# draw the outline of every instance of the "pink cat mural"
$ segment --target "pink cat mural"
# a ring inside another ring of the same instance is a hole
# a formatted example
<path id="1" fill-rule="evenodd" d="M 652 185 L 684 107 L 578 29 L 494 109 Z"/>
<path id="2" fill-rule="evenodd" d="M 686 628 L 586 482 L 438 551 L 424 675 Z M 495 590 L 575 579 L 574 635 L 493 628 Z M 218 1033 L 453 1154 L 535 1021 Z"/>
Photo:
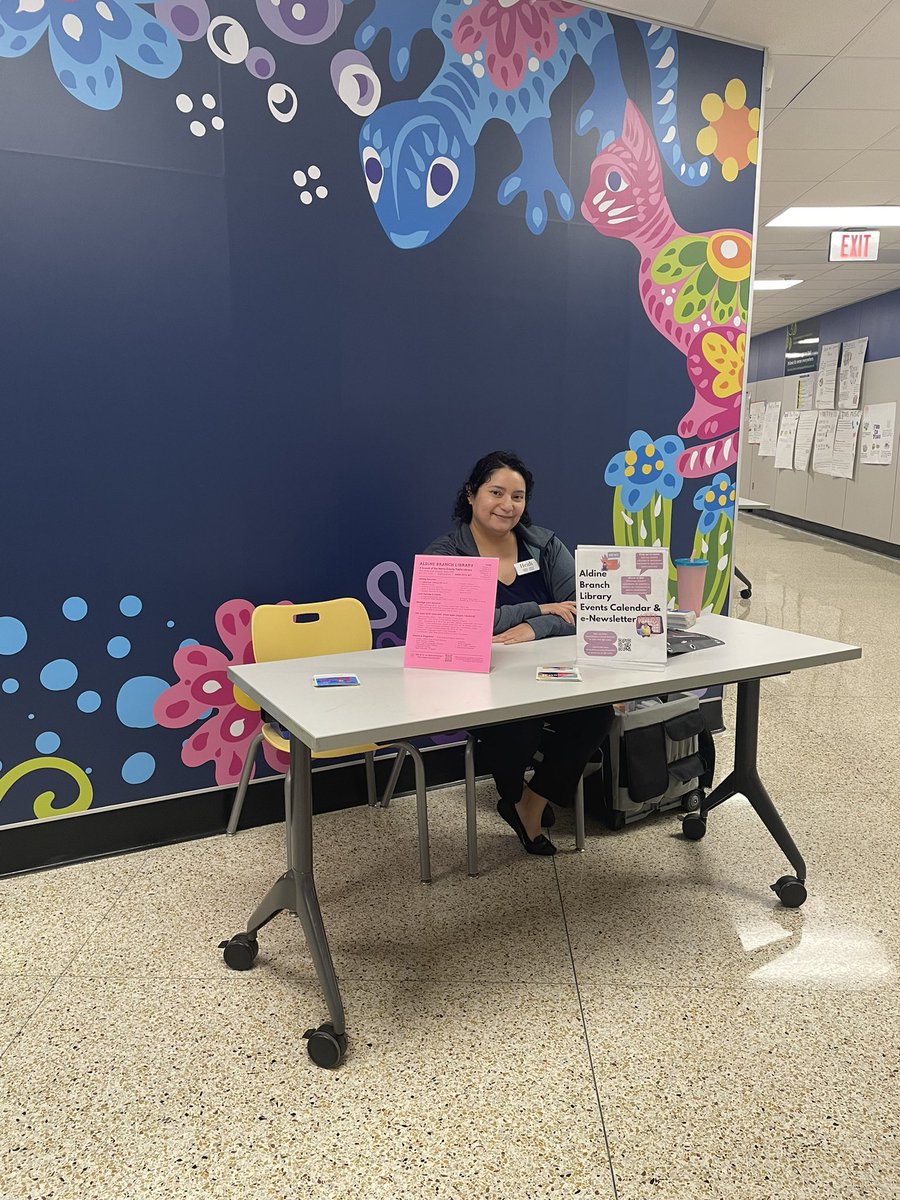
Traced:
<path id="1" fill-rule="evenodd" d="M 683 477 L 705 477 L 727 467 L 736 461 L 751 270 L 751 237 L 746 232 L 729 229 L 700 234 L 688 233 L 676 223 L 665 197 L 661 164 L 652 133 L 637 107 L 629 100 L 626 104 L 622 135 L 600 153 L 592 165 L 589 185 L 581 207 L 582 214 L 599 233 L 630 241 L 640 253 L 639 290 L 645 313 L 659 332 L 684 353 L 689 376 L 695 392 L 692 406 L 679 423 L 678 432 L 684 439 L 697 438 L 702 444 L 686 448 L 679 456 L 676 467 Z"/>

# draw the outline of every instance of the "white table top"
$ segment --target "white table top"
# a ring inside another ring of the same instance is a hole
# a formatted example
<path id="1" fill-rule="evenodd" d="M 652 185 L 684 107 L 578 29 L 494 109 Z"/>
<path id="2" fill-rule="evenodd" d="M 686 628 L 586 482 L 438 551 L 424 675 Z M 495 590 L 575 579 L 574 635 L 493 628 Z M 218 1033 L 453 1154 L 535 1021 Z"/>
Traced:
<path id="1" fill-rule="evenodd" d="M 766 509 L 772 507 L 770 502 L 748 498 L 738 497 L 738 512 L 742 510 L 747 511 Z"/>
<path id="2" fill-rule="evenodd" d="M 539 666 L 574 661 L 575 638 L 561 637 L 511 646 L 493 645 L 491 673 L 481 674 L 403 668 L 403 647 L 230 667 L 228 677 L 314 751 L 414 736 L 573 709 L 667 692 L 737 682 L 861 657 L 861 648 L 721 616 L 704 616 L 691 630 L 722 639 L 724 645 L 669 658 L 664 670 L 651 671 L 579 664 L 584 679 L 579 683 L 538 682 L 534 675 Z M 312 674 L 355 673 L 361 678 L 359 687 L 314 688 Z"/>

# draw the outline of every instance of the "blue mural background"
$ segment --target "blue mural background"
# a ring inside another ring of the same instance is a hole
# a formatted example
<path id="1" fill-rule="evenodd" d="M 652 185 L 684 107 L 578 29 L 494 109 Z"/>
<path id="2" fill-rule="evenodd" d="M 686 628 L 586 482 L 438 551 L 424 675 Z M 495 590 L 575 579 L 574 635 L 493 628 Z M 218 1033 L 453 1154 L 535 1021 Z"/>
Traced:
<path id="1" fill-rule="evenodd" d="M 251 5 L 210 5 L 210 13 L 232 15 L 276 62 L 272 77 L 297 92 L 296 116 L 279 121 L 266 99 L 271 82 L 214 55 L 206 38 L 180 42 L 181 64 L 165 79 L 124 66 L 122 100 L 106 111 L 76 98 L 57 78 L 45 41 L 0 62 L 0 328 L 3 332 L 3 466 L 0 472 L 0 825 L 35 820 L 38 795 L 44 815 L 189 791 L 226 782 L 225 756 L 185 766 L 182 745 L 209 721 L 235 723 L 233 695 L 204 709 L 195 701 L 183 726 L 157 724 L 162 690 L 180 686 L 173 659 L 185 641 L 228 653 L 214 619 L 219 607 L 237 597 L 253 603 L 355 594 L 367 601 L 378 637 L 403 637 L 403 587 L 388 563 L 396 563 L 408 582 L 412 555 L 447 526 L 454 494 L 474 458 L 497 445 L 517 450 L 536 474 L 533 514 L 570 544 L 611 540 L 613 495 L 603 471 L 637 429 L 657 438 L 674 433 L 693 396 L 683 354 L 650 326 L 637 293 L 638 255 L 629 243 L 597 235 L 578 212 L 597 151 L 597 135 L 574 132 L 575 117 L 594 87 L 589 70 L 577 60 L 550 100 L 554 154 L 576 204 L 569 222 L 552 206 L 540 237 L 526 227 L 523 198 L 499 206 L 497 186 L 520 162 L 510 126 L 489 121 L 478 140 L 472 198 L 441 237 L 414 250 L 399 250 L 384 234 L 362 176 L 358 144 L 363 121 L 335 94 L 330 64 L 369 20 L 370 0 L 354 0 L 331 36 L 317 44 L 294 44 L 275 35 Z M 759 103 L 761 53 L 682 34 L 678 39 L 678 127 L 687 158 L 703 125 L 702 98 L 742 79 L 751 106 Z M 686 186 L 664 167 L 666 198 L 685 230 L 753 229 L 754 167 L 728 182 L 714 164 L 703 187 Z M 386 104 L 419 95 L 442 66 L 442 47 L 427 29 L 415 36 L 406 78 L 392 79 L 385 33 L 368 51 Z M 636 22 L 611 17 L 625 91 L 650 117 L 652 79 Z M 672 550 L 690 554 L 698 524 L 694 481 L 687 480 L 673 507 Z M 68 686 L 47 687 L 40 674 L 57 659 L 73 663 L 78 678 Z M 81 6 L 45 0 L 53 22 Z M 79 779 L 58 758 L 89 772 L 90 796 Z M 87 605 L 79 620 L 62 610 L 75 597 Z"/>

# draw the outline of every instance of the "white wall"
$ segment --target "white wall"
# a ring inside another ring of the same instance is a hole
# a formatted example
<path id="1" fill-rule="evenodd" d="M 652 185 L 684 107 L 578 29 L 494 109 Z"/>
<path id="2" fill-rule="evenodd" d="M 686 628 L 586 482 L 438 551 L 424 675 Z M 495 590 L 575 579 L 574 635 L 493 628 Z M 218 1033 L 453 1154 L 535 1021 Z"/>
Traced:
<path id="1" fill-rule="evenodd" d="M 739 473 L 739 492 L 741 496 L 770 503 L 772 511 L 843 531 L 900 545 L 900 477 L 897 447 L 891 466 L 867 465 L 857 462 L 853 480 L 838 479 L 811 471 L 775 470 L 773 458 L 759 458 L 758 445 L 750 445 L 747 439 L 745 410 Z M 900 357 L 868 363 L 864 365 L 860 405 L 891 402 L 897 402 L 900 411 Z M 753 401 L 781 401 L 784 407 L 794 407 L 796 402 L 796 378 L 778 378 L 754 382 L 751 387 Z"/>

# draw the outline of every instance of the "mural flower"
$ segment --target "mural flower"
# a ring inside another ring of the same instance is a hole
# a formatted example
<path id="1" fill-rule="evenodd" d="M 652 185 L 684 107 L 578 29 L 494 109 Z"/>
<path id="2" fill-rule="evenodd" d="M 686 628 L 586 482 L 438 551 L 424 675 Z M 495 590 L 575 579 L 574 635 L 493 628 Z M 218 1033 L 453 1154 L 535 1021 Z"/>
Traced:
<path id="1" fill-rule="evenodd" d="M 256 0 L 257 12 L 270 30 L 283 40 L 297 44 L 317 44 L 329 38 L 340 22 L 343 12 L 343 0 L 307 0 L 301 4 L 288 0 Z"/>
<path id="2" fill-rule="evenodd" d="M 560 18 L 577 17 L 584 11 L 579 5 L 561 0 L 481 0 L 458 19 L 453 30 L 452 45 L 459 54 L 474 54 L 485 43 L 485 65 L 492 83 L 502 90 L 513 90 L 521 85 L 532 57 L 542 61 L 552 57 L 557 47 L 557 22 Z"/>
<path id="3" fill-rule="evenodd" d="M 757 162 L 760 108 L 749 109 L 746 105 L 747 89 L 741 80 L 732 78 L 726 86 L 724 98 L 714 93 L 705 94 L 701 103 L 701 113 L 709 123 L 697 134 L 696 145 L 701 154 L 712 156 L 720 163 L 723 178 L 730 183 L 736 180 L 741 170 Z"/>
<path id="4" fill-rule="evenodd" d="M 657 441 L 641 429 L 629 436 L 629 450 L 616 454 L 607 465 L 604 477 L 606 483 L 622 494 L 617 500 L 626 512 L 637 512 L 647 505 L 654 493 L 670 502 L 679 495 L 683 482 L 675 467 L 677 456 L 685 448 L 681 439 L 671 434 Z"/>
<path id="5" fill-rule="evenodd" d="M 623 546 L 650 546 L 669 547 L 671 543 L 672 502 L 681 492 L 683 481 L 676 468 L 676 460 L 685 447 L 679 436 L 669 435 L 654 440 L 645 431 L 637 430 L 629 437 L 629 449 L 614 455 L 607 465 L 604 477 L 606 483 L 615 488 L 613 507 L 613 524 L 615 544 Z M 670 562 L 670 591 L 674 596 L 675 572 Z"/>
<path id="6" fill-rule="evenodd" d="M 713 477 L 712 481 L 694 493 L 693 505 L 700 513 L 693 544 L 692 557 L 708 559 L 708 565 L 704 588 L 703 609 L 718 613 L 723 610 L 729 587 L 732 570 L 732 551 L 736 493 L 736 485 L 728 474 L 720 472 Z"/>
<path id="7" fill-rule="evenodd" d="M 96 109 L 109 110 L 117 106 L 123 93 L 120 61 L 146 75 L 156 78 L 169 78 L 180 66 L 182 54 L 179 41 L 135 0 L 0 0 L 0 56 L 11 58 L 22 56 L 32 49 L 47 30 L 51 62 L 60 82 L 79 101 Z"/>
<path id="8" fill-rule="evenodd" d="M 718 324 L 727 323 L 735 313 L 745 327 L 747 321 L 750 287 L 752 242 L 748 234 L 735 230 L 721 230 L 710 236 L 690 234 L 671 240 L 654 260 L 651 267 L 651 277 L 656 284 L 682 283 L 671 312 L 676 321 L 683 324 L 694 320 L 709 306 L 711 319 Z"/>
<path id="9" fill-rule="evenodd" d="M 180 647 L 172 661 L 179 681 L 162 693 L 154 704 L 153 716 L 159 725 L 169 728 L 183 728 L 202 718 L 212 709 L 213 713 L 182 745 L 182 761 L 190 768 L 214 761 L 216 783 L 222 786 L 234 785 L 238 782 L 251 741 L 260 728 L 261 718 L 257 706 L 227 679 L 229 665 L 254 662 L 250 633 L 250 624 L 253 607 L 248 600 L 235 599 L 220 605 L 215 617 L 216 628 L 230 658 L 214 647 L 194 645 Z M 287 755 L 281 754 L 264 741 L 263 747 L 266 760 L 275 771 L 285 772 L 289 764 Z"/>

